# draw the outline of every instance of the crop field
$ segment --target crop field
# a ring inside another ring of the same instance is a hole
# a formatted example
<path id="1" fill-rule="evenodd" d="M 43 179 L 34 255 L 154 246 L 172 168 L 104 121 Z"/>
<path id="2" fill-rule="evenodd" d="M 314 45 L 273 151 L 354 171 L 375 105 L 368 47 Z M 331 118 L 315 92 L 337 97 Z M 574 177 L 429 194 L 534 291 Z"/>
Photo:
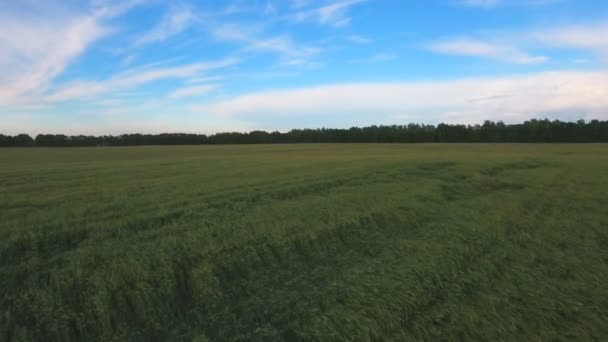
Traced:
<path id="1" fill-rule="evenodd" d="M 201 146 L 97 148 L 0 148 L 0 341 L 382 341 L 461 340 L 563 341 L 608 339 L 608 144 L 529 144 L 306 144 L 294 145 Z"/>

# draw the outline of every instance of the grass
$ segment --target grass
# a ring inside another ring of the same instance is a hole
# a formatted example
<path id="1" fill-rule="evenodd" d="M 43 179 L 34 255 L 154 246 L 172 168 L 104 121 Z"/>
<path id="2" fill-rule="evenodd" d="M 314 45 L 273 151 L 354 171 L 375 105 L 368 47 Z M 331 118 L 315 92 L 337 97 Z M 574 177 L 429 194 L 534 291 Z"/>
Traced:
<path id="1" fill-rule="evenodd" d="M 89 148 L 59 149 L 0 149 L 0 341 L 99 341 L 126 340 L 249 341 L 606 340 L 608 332 L 608 145 L 484 145 L 330 145 L 303 145 Z"/>

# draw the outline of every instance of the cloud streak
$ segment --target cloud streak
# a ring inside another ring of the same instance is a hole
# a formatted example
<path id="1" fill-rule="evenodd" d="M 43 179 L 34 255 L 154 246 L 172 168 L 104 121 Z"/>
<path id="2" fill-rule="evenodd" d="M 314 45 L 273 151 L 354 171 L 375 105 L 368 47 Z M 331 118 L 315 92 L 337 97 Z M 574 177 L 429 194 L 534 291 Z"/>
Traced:
<path id="1" fill-rule="evenodd" d="M 297 22 L 315 21 L 323 25 L 329 25 L 335 27 L 342 27 L 346 26 L 351 22 L 352 18 L 347 14 L 349 9 L 355 5 L 366 2 L 368 0 L 343 0 L 341 1 L 333 1 L 323 6 L 311 9 L 298 11 L 292 14 L 290 17 Z M 307 2 L 299 7 L 301 7 L 309 3 Z"/>
<path id="2" fill-rule="evenodd" d="M 369 38 L 364 36 L 356 35 L 349 35 L 351 36 L 347 36 L 346 39 L 347 40 L 352 43 L 359 44 L 368 44 L 372 43 L 372 39 Z"/>
<path id="3" fill-rule="evenodd" d="M 95 17 L 70 13 L 62 9 L 56 10 L 61 13 L 61 17 L 43 16 L 39 13 L 20 8 L 18 13 L 9 11 L 0 11 L 0 79 L 4 85 L 0 89 L 0 104 L 8 104 L 26 100 L 27 97 L 36 95 L 49 86 L 50 82 L 63 72 L 69 64 L 82 55 L 93 42 L 108 35 L 111 30 L 98 21 Z"/>
<path id="4" fill-rule="evenodd" d="M 566 26 L 550 29 L 537 30 L 527 34 L 531 39 L 541 44 L 555 48 L 582 49 L 594 51 L 608 55 L 608 24 L 594 24 Z"/>
<path id="5" fill-rule="evenodd" d="M 534 56 L 516 47 L 507 45 L 504 43 L 496 43 L 468 38 L 457 38 L 431 44 L 428 48 L 432 51 L 439 53 L 484 58 L 519 64 L 530 64 L 543 63 L 549 59 L 545 56 Z"/>
<path id="6" fill-rule="evenodd" d="M 368 123 L 405 121 L 424 122 L 452 122 L 469 123 L 480 122 L 486 119 L 500 119 L 513 122 L 541 116 L 560 117 L 571 115 L 608 119 L 608 73 L 604 72 L 550 72 L 498 78 L 474 78 L 458 80 L 429 82 L 366 83 L 328 85 L 308 88 L 262 92 L 241 96 L 228 100 L 196 107 L 198 112 L 253 121 L 268 120 L 282 124 L 298 119 L 305 121 L 315 117 L 320 120 L 339 119 L 346 126 L 356 123 L 358 118 L 368 118 Z"/>
<path id="7" fill-rule="evenodd" d="M 267 37 L 260 37 L 259 29 L 244 26 L 236 24 L 225 24 L 221 25 L 215 25 L 210 28 L 212 35 L 217 39 L 223 41 L 235 42 L 244 44 L 244 48 L 240 49 L 244 52 L 270 52 L 279 54 L 282 58 L 282 65 L 295 64 L 308 64 L 310 59 L 322 51 L 320 48 L 315 46 L 295 42 L 290 35 L 286 34 Z"/>
<path id="8" fill-rule="evenodd" d="M 132 8 L 146 4 L 150 0 L 93 0 L 91 3 L 93 9 L 93 13 L 96 18 L 103 19 L 111 19 L 122 15 L 131 10 Z"/>
<path id="9" fill-rule="evenodd" d="M 427 50 L 442 54 L 475 57 L 525 65 L 541 63 L 548 61 L 549 57 L 542 55 L 535 55 L 525 51 L 525 47 L 533 46 L 537 49 L 542 49 L 545 53 L 569 49 L 595 53 L 608 60 L 608 24 L 600 23 L 589 23 L 582 25 L 561 26 L 552 28 L 530 29 L 526 31 L 505 33 L 491 38 L 455 37 L 434 42 L 426 45 Z"/>
<path id="10" fill-rule="evenodd" d="M 224 68 L 239 63 L 237 59 L 230 58 L 212 62 L 202 62 L 173 67 L 167 67 L 144 69 L 135 69 L 116 75 L 109 79 L 100 81 L 82 81 L 69 84 L 53 92 L 46 97 L 46 100 L 52 102 L 61 102 L 75 99 L 90 98 L 100 94 L 108 93 L 132 88 L 156 81 L 170 79 L 186 79 L 194 77 L 199 77 L 204 73 L 213 70 Z"/>
<path id="11" fill-rule="evenodd" d="M 136 41 L 136 45 L 141 45 L 164 41 L 171 37 L 179 34 L 188 28 L 193 23 L 197 20 L 197 18 L 192 8 L 184 5 L 172 6 L 169 11 L 165 15 L 158 26 L 147 32 Z"/>
<path id="12" fill-rule="evenodd" d="M 190 86 L 179 88 L 171 92 L 168 96 L 169 99 L 176 99 L 188 97 L 195 97 L 203 95 L 209 92 L 218 88 L 218 84 L 204 84 L 200 85 Z"/>

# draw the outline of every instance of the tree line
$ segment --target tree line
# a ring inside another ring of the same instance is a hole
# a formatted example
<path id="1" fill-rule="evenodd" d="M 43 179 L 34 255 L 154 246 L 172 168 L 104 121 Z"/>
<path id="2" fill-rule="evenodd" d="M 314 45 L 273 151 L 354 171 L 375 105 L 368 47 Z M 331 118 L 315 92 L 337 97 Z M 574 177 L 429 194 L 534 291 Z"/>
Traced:
<path id="1" fill-rule="evenodd" d="M 12 136 L 0 134 L 0 147 L 68 147 L 113 146 L 164 145 L 198 145 L 245 144 L 308 143 L 474 143 L 584 143 L 608 142 L 608 121 L 597 120 L 570 122 L 533 119 L 520 124 L 506 124 L 502 122 L 485 121 L 482 125 L 456 125 L 447 124 L 431 125 L 419 124 L 354 127 L 347 129 L 295 129 L 284 133 L 278 132 L 252 131 L 247 133 L 233 132 L 219 133 L 210 135 L 178 133 L 150 134 L 126 134 L 115 136 L 86 136 L 82 135 L 70 136 L 59 134 L 41 134 L 33 138 L 27 134 Z"/>

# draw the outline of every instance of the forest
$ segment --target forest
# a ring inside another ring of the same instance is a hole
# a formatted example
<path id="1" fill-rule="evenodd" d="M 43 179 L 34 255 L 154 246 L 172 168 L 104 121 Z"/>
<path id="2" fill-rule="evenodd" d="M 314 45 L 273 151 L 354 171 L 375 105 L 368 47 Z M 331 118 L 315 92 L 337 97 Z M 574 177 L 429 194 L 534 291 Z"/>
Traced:
<path id="1" fill-rule="evenodd" d="M 209 135 L 201 134 L 172 133 L 154 134 L 125 134 L 114 136 L 87 136 L 81 135 L 71 136 L 60 134 L 40 134 L 33 138 L 27 134 L 12 136 L 0 134 L 0 147 L 65 147 L 110 146 L 175 145 L 261 144 L 294 143 L 472 143 L 589 143 L 608 142 L 608 121 L 597 120 L 570 122 L 533 119 L 520 124 L 506 124 L 502 122 L 485 121 L 482 125 L 455 125 L 447 124 L 431 125 L 419 124 L 370 126 L 361 128 L 337 129 L 326 128 L 314 129 L 294 129 L 284 133 L 276 131 L 270 132 L 256 130 L 247 133 L 235 132 L 226 132 Z"/>

